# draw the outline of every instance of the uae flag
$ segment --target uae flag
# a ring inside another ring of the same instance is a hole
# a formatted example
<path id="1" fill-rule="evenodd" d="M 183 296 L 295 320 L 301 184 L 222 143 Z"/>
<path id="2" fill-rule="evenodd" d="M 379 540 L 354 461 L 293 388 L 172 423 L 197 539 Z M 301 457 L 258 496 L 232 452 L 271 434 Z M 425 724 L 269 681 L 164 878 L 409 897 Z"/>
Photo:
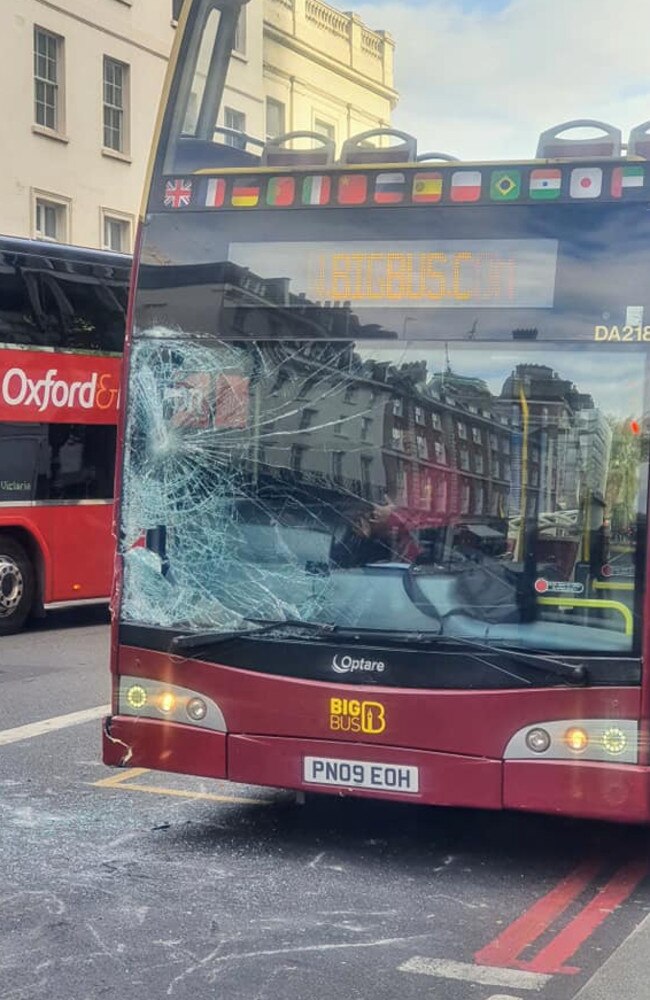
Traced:
<path id="1" fill-rule="evenodd" d="M 232 207 L 253 207 L 257 205 L 259 200 L 260 189 L 258 181 L 252 181 L 247 178 L 241 178 L 234 181 L 231 198 Z"/>
<path id="2" fill-rule="evenodd" d="M 295 192 L 295 181 L 293 177 L 274 177 L 269 179 L 266 198 L 267 204 L 271 206 L 288 206 L 293 204 Z"/>
<path id="3" fill-rule="evenodd" d="M 591 167 L 589 168 L 576 168 L 571 171 L 570 188 L 570 196 L 575 199 L 589 199 L 599 197 L 602 191 L 602 169 L 597 167 Z"/>
<path id="4" fill-rule="evenodd" d="M 424 172 L 415 174 L 413 179 L 412 194 L 412 201 L 416 203 L 429 203 L 441 201 L 442 193 L 442 189 L 443 181 L 442 174 L 438 172 Z"/>
<path id="5" fill-rule="evenodd" d="M 642 189 L 644 184 L 644 166 L 636 166 L 618 167 L 614 168 L 612 175 L 611 190 L 612 196 L 619 198 L 624 197 L 638 189 Z"/>
<path id="6" fill-rule="evenodd" d="M 304 205 L 325 205 L 329 203 L 330 198 L 331 182 L 329 176 L 321 176 L 317 175 L 308 177 L 303 180 L 302 193 L 302 200 Z"/>
<path id="7" fill-rule="evenodd" d="M 561 193 L 562 172 L 558 169 L 536 169 L 531 172 L 529 184 L 529 190 L 530 198 L 536 200 L 552 200 L 558 198 Z"/>
<path id="8" fill-rule="evenodd" d="M 225 180 L 221 178 L 217 178 L 208 180 L 206 200 L 206 207 L 222 207 L 225 199 L 225 189 L 226 187 Z"/>
<path id="9" fill-rule="evenodd" d="M 382 173 L 376 176 L 375 184 L 374 201 L 379 204 L 393 204 L 402 202 L 404 197 L 405 175 L 399 171 L 395 173 Z"/>
<path id="10" fill-rule="evenodd" d="M 451 198 L 452 202 L 474 202 L 480 199 L 482 180 L 480 171 L 457 171 L 452 174 L 451 189 Z"/>
<path id="11" fill-rule="evenodd" d="M 366 201 L 367 193 L 367 177 L 363 174 L 347 174 L 339 177 L 338 188 L 338 203 L 342 205 L 357 205 L 362 204 Z"/>

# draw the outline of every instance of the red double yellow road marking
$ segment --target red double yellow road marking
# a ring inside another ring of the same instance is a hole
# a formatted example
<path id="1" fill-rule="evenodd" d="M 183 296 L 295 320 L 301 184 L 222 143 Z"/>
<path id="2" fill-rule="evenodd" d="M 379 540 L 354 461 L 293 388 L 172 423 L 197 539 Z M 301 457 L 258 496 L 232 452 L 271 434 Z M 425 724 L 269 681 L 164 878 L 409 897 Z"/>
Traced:
<path id="1" fill-rule="evenodd" d="M 591 936 L 595 931 L 633 892 L 650 871 L 650 860 L 634 860 L 622 866 L 598 889 L 595 881 L 605 866 L 604 859 L 594 858 L 583 862 L 485 947 L 475 954 L 474 959 L 478 965 L 518 969 L 547 975 L 579 973 L 581 969 L 565 964 Z M 530 960 L 522 961 L 520 957 L 524 951 L 532 946 L 552 925 L 591 885 L 594 889 L 594 894 L 573 919 Z"/>

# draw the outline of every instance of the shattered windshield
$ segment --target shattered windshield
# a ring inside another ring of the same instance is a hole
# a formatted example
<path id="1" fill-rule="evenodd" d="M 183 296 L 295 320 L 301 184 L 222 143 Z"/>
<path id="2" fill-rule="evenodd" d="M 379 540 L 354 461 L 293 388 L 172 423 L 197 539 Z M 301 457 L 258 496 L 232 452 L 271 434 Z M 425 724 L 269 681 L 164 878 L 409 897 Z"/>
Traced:
<path id="1" fill-rule="evenodd" d="M 574 349 L 453 347 L 432 343 L 283 341 L 229 342 L 182 336 L 161 328 L 140 332 L 131 359 L 121 546 L 124 558 L 122 621 L 179 629 L 230 631 L 252 616 L 269 621 L 296 619 L 346 626 L 439 633 L 545 649 L 631 652 L 635 642 L 635 603 L 643 579 L 637 536 L 648 485 L 641 418 L 644 406 L 645 362 L 638 352 Z"/>

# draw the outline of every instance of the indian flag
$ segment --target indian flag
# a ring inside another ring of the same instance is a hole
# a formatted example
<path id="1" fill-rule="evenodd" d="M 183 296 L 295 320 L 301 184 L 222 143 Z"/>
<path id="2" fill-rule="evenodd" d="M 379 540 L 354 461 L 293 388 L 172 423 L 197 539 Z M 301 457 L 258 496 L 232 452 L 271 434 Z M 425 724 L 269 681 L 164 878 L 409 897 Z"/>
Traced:
<path id="1" fill-rule="evenodd" d="M 644 184 L 644 166 L 636 166 L 618 167 L 614 168 L 612 173 L 611 190 L 612 196 L 619 198 L 623 197 L 631 191 L 642 188 Z"/>
<path id="2" fill-rule="evenodd" d="M 557 198 L 561 195 L 562 172 L 558 169 L 536 169 L 531 172 L 529 184 L 529 192 L 531 199 L 540 200 L 552 200 Z"/>
<path id="3" fill-rule="evenodd" d="M 317 175 L 308 177 L 303 180 L 302 195 L 303 204 L 308 205 L 324 205 L 329 203 L 330 198 L 331 184 L 330 177 Z"/>

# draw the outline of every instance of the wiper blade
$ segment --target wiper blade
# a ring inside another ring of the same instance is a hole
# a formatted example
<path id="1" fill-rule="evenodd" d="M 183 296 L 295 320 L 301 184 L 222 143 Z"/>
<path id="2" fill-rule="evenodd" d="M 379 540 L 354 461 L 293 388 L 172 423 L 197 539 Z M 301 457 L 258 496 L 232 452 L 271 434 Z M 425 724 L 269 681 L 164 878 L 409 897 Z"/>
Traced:
<path id="1" fill-rule="evenodd" d="M 571 683 L 577 685 L 586 685 L 588 678 L 587 670 L 584 666 L 574 664 L 547 654 L 532 653 L 477 640 L 442 634 L 435 638 L 441 643 L 448 642 L 454 645 L 471 649 L 475 648 L 483 653 L 498 654 L 542 672 L 553 673 L 564 678 Z"/>
<path id="2" fill-rule="evenodd" d="M 336 631 L 336 626 L 328 623 L 321 623 L 298 619 L 276 620 L 270 621 L 265 619 L 251 618 L 244 618 L 253 627 L 246 627 L 224 631 L 213 630 L 209 632 L 182 634 L 173 637 L 170 644 L 170 651 L 182 651 L 209 648 L 234 639 L 254 637 L 286 629 L 295 628 L 317 634 L 326 635 Z"/>

